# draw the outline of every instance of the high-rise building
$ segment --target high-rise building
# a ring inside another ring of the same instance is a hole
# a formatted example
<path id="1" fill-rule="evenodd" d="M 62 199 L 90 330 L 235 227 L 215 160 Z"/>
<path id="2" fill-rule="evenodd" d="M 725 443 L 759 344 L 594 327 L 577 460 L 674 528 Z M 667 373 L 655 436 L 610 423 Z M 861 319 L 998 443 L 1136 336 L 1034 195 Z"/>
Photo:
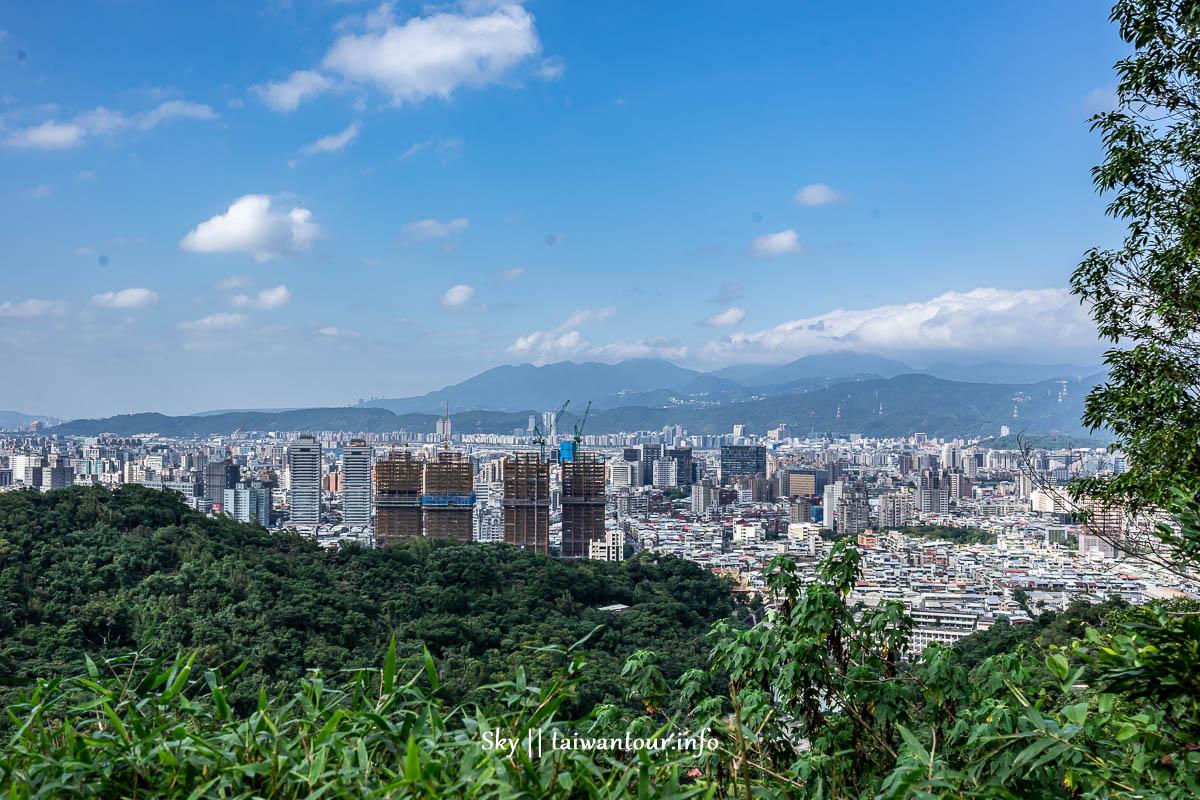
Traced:
<path id="1" fill-rule="evenodd" d="M 848 489 L 843 491 L 836 507 L 836 531 L 840 534 L 856 535 L 870 527 L 869 516 L 869 501 L 865 483 L 856 480 Z"/>
<path id="2" fill-rule="evenodd" d="M 421 498 L 423 470 L 421 462 L 406 450 L 402 452 L 393 451 L 388 458 L 375 462 L 375 546 L 385 546 L 410 538 L 422 535 L 422 517 Z"/>
<path id="3" fill-rule="evenodd" d="M 635 472 L 640 483 L 640 463 L 621 460 L 609 462 L 608 467 L 611 482 L 614 487 L 628 487 L 636 485 L 635 480 Z"/>
<path id="4" fill-rule="evenodd" d="M 731 485 L 732 479 L 737 476 L 752 475 L 766 475 L 766 450 L 764 445 L 722 445 L 720 453 L 720 479 L 724 485 Z"/>
<path id="5" fill-rule="evenodd" d="M 897 492 L 880 496 L 880 507 L 879 514 L 881 529 L 905 527 L 911 522 L 913 513 L 913 503 L 910 494 Z"/>
<path id="6" fill-rule="evenodd" d="M 948 482 L 944 480 L 941 471 L 932 469 L 924 469 L 918 474 L 916 482 L 915 506 L 920 512 L 942 514 L 947 513 L 949 509 L 950 492 Z"/>
<path id="7" fill-rule="evenodd" d="M 55 465 L 41 467 L 41 487 L 42 491 L 47 491 L 64 488 L 73 484 L 74 478 L 73 470 L 69 467 L 64 465 Z"/>
<path id="8" fill-rule="evenodd" d="M 781 497 L 803 497 L 823 494 L 825 487 L 828 482 L 828 474 L 825 470 L 799 469 L 788 467 L 777 471 L 776 478 L 778 486 L 777 495 Z"/>
<path id="9" fill-rule="evenodd" d="M 525 550 L 547 554 L 549 550 L 550 483 L 549 476 L 549 464 L 536 453 L 519 453 L 505 460 L 504 477 L 504 493 L 502 503 L 504 519 L 504 541 Z"/>
<path id="10" fill-rule="evenodd" d="M 475 500 L 473 474 L 470 460 L 460 453 L 442 449 L 424 467 L 423 492 L 421 499 L 424 522 L 424 531 L 427 536 L 469 543 L 472 539 Z"/>
<path id="11" fill-rule="evenodd" d="M 288 447 L 288 463 L 290 471 L 291 495 L 291 507 L 290 522 L 295 525 L 320 525 L 321 496 L 322 447 L 311 434 L 301 434 L 297 442 Z"/>
<path id="12" fill-rule="evenodd" d="M 676 488 L 679 484 L 678 463 L 675 459 L 663 457 L 655 461 L 653 467 L 653 488 Z"/>
<path id="13" fill-rule="evenodd" d="M 653 484 L 653 469 L 655 461 L 663 457 L 664 447 L 662 444 L 651 444 L 647 443 L 640 446 L 641 484 L 648 486 Z"/>
<path id="14" fill-rule="evenodd" d="M 271 500 L 269 491 L 261 481 L 253 481 L 248 485 L 244 482 L 224 491 L 222 501 L 222 513 L 227 514 L 239 522 L 258 521 L 265 527 L 270 525 Z"/>
<path id="15" fill-rule="evenodd" d="M 210 461 L 206 466 L 204 473 L 204 497 L 214 503 L 223 503 L 225 490 L 232 488 L 236 485 L 240 477 L 240 466 L 228 463 L 223 460 Z"/>
<path id="16" fill-rule="evenodd" d="M 603 461 L 592 452 L 576 451 L 571 461 L 565 462 L 561 465 L 562 501 L 562 532 L 561 555 L 566 558 L 586 558 L 590 556 L 592 543 L 604 538 L 605 494 L 604 467 Z"/>
<path id="17" fill-rule="evenodd" d="M 40 455 L 19 454 L 10 457 L 10 465 L 12 469 L 14 482 L 18 482 L 30 487 L 35 486 L 40 487 L 42 483 L 41 471 L 44 461 Z"/>
<path id="18" fill-rule="evenodd" d="M 361 439 L 353 439 L 342 450 L 341 462 L 343 523 L 353 526 L 369 526 L 371 522 L 372 490 L 372 482 L 371 477 L 373 452 L 371 446 Z"/>
<path id="19" fill-rule="evenodd" d="M 812 500 L 808 497 L 796 497 L 791 500 L 789 511 L 789 523 L 807 523 L 811 522 L 812 512 Z"/>
<path id="20" fill-rule="evenodd" d="M 692 452 L 691 448 L 667 448 L 664 454 L 665 458 L 676 461 L 676 481 L 678 486 L 686 486 L 692 484 L 693 462 Z"/>
<path id="21" fill-rule="evenodd" d="M 691 503 L 691 508 L 693 513 L 700 514 L 705 513 L 716 504 L 718 498 L 716 489 L 710 480 L 704 479 L 692 486 Z"/>

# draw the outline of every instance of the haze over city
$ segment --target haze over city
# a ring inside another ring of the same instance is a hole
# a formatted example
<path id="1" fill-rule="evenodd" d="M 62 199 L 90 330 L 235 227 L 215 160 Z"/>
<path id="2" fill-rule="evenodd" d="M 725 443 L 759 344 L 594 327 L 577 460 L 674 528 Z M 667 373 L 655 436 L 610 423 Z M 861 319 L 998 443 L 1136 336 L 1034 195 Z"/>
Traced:
<path id="1" fill-rule="evenodd" d="M 1101 350 L 1085 310 L 1067 290 L 1068 276 L 1087 248 L 1120 239 L 1089 182 L 1101 148 L 1084 120 L 1113 104 L 1112 63 L 1128 49 L 1093 5 L 1083 2 L 928 8 L 882 6 L 861 17 L 803 5 L 660 4 L 619 10 L 545 0 L 530 3 L 372 4 L 334 3 L 111 5 L 42 4 L 9 9 L 0 32 L 0 202 L 8 267 L 0 291 L 0 345 L 9 377 L 0 388 L 0 408 L 71 418 L 150 410 L 179 415 L 217 408 L 347 405 L 362 397 L 419 395 L 501 364 L 662 358 L 703 372 L 737 364 L 778 364 L 809 354 L 847 349 L 899 358 L 919 369 L 939 361 L 1097 364 Z"/>

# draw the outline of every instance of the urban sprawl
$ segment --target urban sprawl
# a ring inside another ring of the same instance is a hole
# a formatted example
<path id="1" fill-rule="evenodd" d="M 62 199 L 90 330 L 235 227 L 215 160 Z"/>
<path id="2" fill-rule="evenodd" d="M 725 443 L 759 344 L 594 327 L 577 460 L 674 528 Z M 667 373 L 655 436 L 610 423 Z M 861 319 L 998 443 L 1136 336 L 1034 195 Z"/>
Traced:
<path id="1" fill-rule="evenodd" d="M 347 542 L 380 548 L 416 536 L 503 543 L 562 558 L 620 560 L 642 550 L 679 555 L 733 580 L 737 592 L 766 598 L 764 571 L 776 555 L 788 555 L 807 581 L 837 539 L 851 538 L 862 554 L 863 571 L 851 602 L 903 601 L 914 623 L 913 651 L 933 641 L 951 642 L 1005 619 L 1015 625 L 1079 599 L 1095 603 L 1114 595 L 1133 603 L 1180 596 L 1200 597 L 1199 586 L 1141 559 L 1126 558 L 1121 543 L 1157 523 L 1070 499 L 1065 486 L 1072 477 L 1123 471 L 1122 456 L 1099 449 L 1064 451 L 991 449 L 985 440 L 942 440 L 917 432 L 904 438 L 874 439 L 856 435 L 795 435 L 785 427 L 753 432 L 740 424 L 724 435 L 692 435 L 680 427 L 607 435 L 559 433 L 555 413 L 545 413 L 509 435 L 455 434 L 448 416 L 431 431 L 375 434 L 236 431 L 228 436 L 184 439 L 156 435 L 67 437 L 39 430 L 4 433 L 0 439 L 0 491 L 135 484 L 178 493 L 199 512 L 296 530 L 327 547 Z"/>

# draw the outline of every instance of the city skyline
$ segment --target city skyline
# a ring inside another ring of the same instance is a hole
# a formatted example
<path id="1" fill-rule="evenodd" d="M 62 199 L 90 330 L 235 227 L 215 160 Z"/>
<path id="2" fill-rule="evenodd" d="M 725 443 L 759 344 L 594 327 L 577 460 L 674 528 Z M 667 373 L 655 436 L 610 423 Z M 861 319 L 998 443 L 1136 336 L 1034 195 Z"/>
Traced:
<path id="1" fill-rule="evenodd" d="M 862 19 L 783 4 L 736 11 L 713 4 L 602 12 L 557 2 L 469 3 L 426 8 L 314 3 L 247 11 L 234 4 L 205 9 L 79 9 L 66 16 L 14 11 L 0 36 L 2 199 L 11 267 L 0 290 L 0 337 L 13 380 L 0 393 L 0 408 L 73 417 L 143 410 L 189 413 L 209 408 L 343 405 L 362 395 L 420 395 L 500 364 L 658 357 L 703 371 L 740 363 L 780 363 L 811 353 L 854 348 L 927 364 L 939 359 L 1095 363 L 1100 350 L 1085 312 L 1066 289 L 1068 274 L 1088 247 L 1118 240 L 1087 173 L 1101 150 L 1085 119 L 1111 103 L 1112 63 L 1125 53 L 1114 30 L 1084 3 L 955 9 L 933 19 L 880 5 Z"/>

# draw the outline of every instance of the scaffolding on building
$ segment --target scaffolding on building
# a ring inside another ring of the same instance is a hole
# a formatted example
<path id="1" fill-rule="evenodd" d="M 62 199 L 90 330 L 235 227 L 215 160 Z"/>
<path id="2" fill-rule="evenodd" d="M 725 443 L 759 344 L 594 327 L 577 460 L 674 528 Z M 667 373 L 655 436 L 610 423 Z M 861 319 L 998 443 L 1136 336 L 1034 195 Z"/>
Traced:
<path id="1" fill-rule="evenodd" d="M 473 469 L 470 460 L 460 453 L 442 449 L 432 461 L 425 463 L 423 493 L 420 501 L 423 509 L 425 536 L 461 542 L 471 542 L 473 530 L 472 522 L 475 502 Z"/>
<path id="2" fill-rule="evenodd" d="M 519 453 L 505 460 L 503 475 L 504 493 L 503 497 L 504 541 L 525 550 L 549 554 L 550 483 L 549 464 L 536 453 Z"/>
<path id="3" fill-rule="evenodd" d="M 605 531 L 605 474 L 603 461 L 594 453 L 575 450 L 572 459 L 561 464 L 562 539 L 561 554 L 563 558 L 586 558 L 590 556 L 591 542 L 603 540 Z"/>
<path id="4" fill-rule="evenodd" d="M 375 463 L 375 486 L 374 503 L 376 511 L 375 534 L 376 546 L 384 546 L 422 535 L 422 512 L 421 497 L 423 464 L 408 451 L 399 452 L 393 451 L 388 458 Z"/>

